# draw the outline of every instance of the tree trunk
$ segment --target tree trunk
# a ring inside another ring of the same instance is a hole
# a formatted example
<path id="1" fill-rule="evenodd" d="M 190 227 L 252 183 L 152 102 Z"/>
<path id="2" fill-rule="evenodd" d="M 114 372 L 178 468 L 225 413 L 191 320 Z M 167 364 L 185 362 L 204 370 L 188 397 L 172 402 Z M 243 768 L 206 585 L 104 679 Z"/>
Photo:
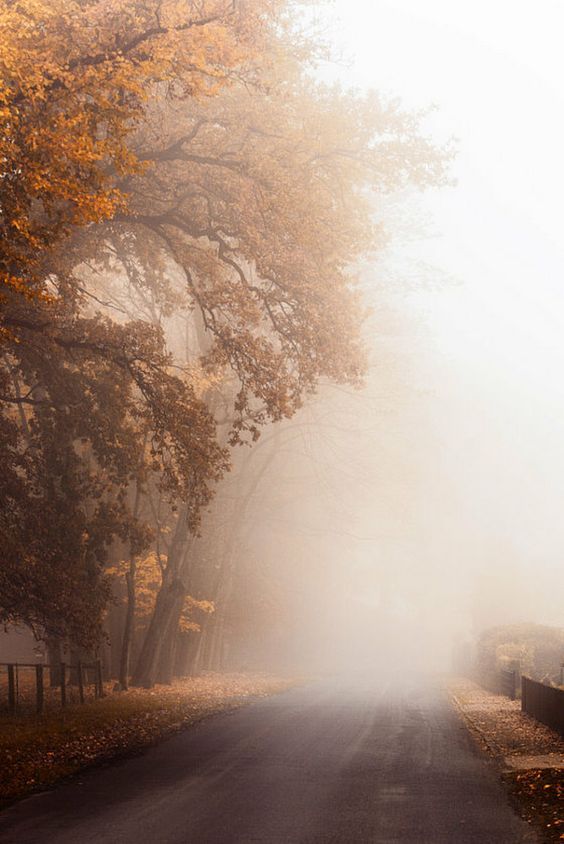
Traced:
<path id="1" fill-rule="evenodd" d="M 135 618 L 136 602 L 135 582 L 136 568 L 136 562 L 134 557 L 131 557 L 129 563 L 129 570 L 126 574 L 127 598 L 127 602 L 120 658 L 119 677 L 119 682 L 120 686 L 123 690 L 127 690 L 129 682 L 131 648 Z"/>
<path id="2" fill-rule="evenodd" d="M 223 615 L 221 612 L 215 620 L 211 630 L 210 640 L 209 659 L 208 669 L 217 672 L 221 671 L 223 666 L 223 642 L 224 624 Z"/>
<path id="3" fill-rule="evenodd" d="M 171 625 L 179 597 L 184 598 L 185 589 L 183 584 L 178 578 L 165 575 L 165 581 L 158 594 L 153 614 L 142 647 L 132 681 L 132 685 L 145 688 L 150 688 L 155 684 L 163 643 Z"/>
<path id="4" fill-rule="evenodd" d="M 199 644 L 201 634 L 196 632 L 191 631 L 187 633 L 182 633 L 178 635 L 175 657 L 175 661 L 174 672 L 176 676 L 184 678 L 193 675 L 192 669 Z"/>
<path id="5" fill-rule="evenodd" d="M 179 676 L 188 677 L 194 677 L 197 673 L 202 641 L 202 632 L 188 634 L 188 636 L 183 655 L 179 659 L 178 672 Z"/>
<path id="6" fill-rule="evenodd" d="M 200 672 L 203 660 L 204 647 L 205 641 L 205 624 L 198 636 L 198 640 L 193 652 L 189 668 L 190 676 L 195 676 Z"/>
<path id="7" fill-rule="evenodd" d="M 179 632 L 179 623 L 184 603 L 185 591 L 177 596 L 176 605 L 172 611 L 168 626 L 168 630 L 166 634 L 163 638 L 157 672 L 157 682 L 169 685 L 172 684 L 177 641 Z"/>
<path id="8" fill-rule="evenodd" d="M 129 682 L 130 660 L 136 608 L 136 574 L 137 562 L 130 542 L 129 549 L 129 568 L 125 576 L 127 592 L 127 603 L 122 640 L 118 681 L 122 689 L 127 690 Z M 135 520 L 138 516 L 141 498 L 141 485 L 139 477 L 136 481 L 132 515 Z M 148 436 L 144 437 L 143 448 L 145 448 Z"/>
<path id="9" fill-rule="evenodd" d="M 157 670 L 156 681 L 161 684 L 168 685 L 172 685 L 173 677 L 174 662 L 176 643 L 176 631 L 168 633 L 162 644 L 160 656 Z"/>
<path id="10" fill-rule="evenodd" d="M 186 507 L 179 518 L 170 550 L 162 584 L 157 596 L 153 613 L 137 662 L 131 685 L 150 688 L 155 684 L 162 647 L 169 630 L 174 621 L 179 600 L 183 602 L 186 592 L 184 584 L 180 578 L 182 563 L 185 558 L 188 538 L 187 525 L 187 511 Z"/>
<path id="11" fill-rule="evenodd" d="M 123 633 L 123 628 L 125 612 L 125 607 L 114 604 L 110 604 L 107 620 L 109 643 L 109 654 L 108 675 L 107 679 L 114 678 L 119 678 L 120 672 L 120 664 Z"/>
<path id="12" fill-rule="evenodd" d="M 79 684 L 78 667 L 80 663 L 88 663 L 93 661 L 93 657 L 92 652 L 80 647 L 71 647 L 69 657 L 70 665 L 67 677 L 67 685 L 72 686 L 78 686 Z"/>
<path id="13" fill-rule="evenodd" d="M 57 638 L 47 638 L 46 643 L 48 652 L 49 668 L 49 681 L 51 687 L 59 687 L 61 684 L 61 669 L 62 655 L 61 640 Z"/>

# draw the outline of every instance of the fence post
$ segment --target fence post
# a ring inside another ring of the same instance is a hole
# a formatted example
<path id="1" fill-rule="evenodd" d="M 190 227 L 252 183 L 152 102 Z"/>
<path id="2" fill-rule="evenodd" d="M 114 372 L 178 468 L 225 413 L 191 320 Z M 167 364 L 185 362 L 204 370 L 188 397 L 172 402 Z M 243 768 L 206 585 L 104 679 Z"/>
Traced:
<path id="1" fill-rule="evenodd" d="M 96 683 L 98 690 L 98 697 L 103 698 L 104 696 L 101 659 L 96 659 Z"/>
<path id="2" fill-rule="evenodd" d="M 44 699 L 44 684 L 43 665 L 38 664 L 35 666 L 36 674 L 36 708 L 38 715 L 43 711 Z"/>
<path id="3" fill-rule="evenodd" d="M 84 705 L 84 694 L 83 675 L 82 664 L 80 660 L 78 662 L 77 671 L 78 681 L 79 695 L 80 703 Z"/>
<path id="4" fill-rule="evenodd" d="M 15 677 L 14 664 L 8 664 L 7 668 L 8 672 L 8 692 L 9 710 L 11 714 L 15 714 L 16 708 L 16 700 Z"/>
<path id="5" fill-rule="evenodd" d="M 66 706 L 66 666 L 64 662 L 60 662 L 60 678 L 61 686 L 60 684 L 61 698 L 61 706 L 64 707 Z"/>

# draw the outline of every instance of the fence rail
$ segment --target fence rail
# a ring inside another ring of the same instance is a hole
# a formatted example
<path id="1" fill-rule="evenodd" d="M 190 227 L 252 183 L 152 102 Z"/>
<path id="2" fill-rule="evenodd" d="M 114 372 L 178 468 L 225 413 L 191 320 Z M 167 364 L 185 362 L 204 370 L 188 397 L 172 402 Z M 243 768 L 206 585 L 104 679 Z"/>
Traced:
<path id="1" fill-rule="evenodd" d="M 12 715 L 34 707 L 38 714 L 43 713 L 47 698 L 49 703 L 64 707 L 69 703 L 85 703 L 89 695 L 93 694 L 96 699 L 104 696 L 101 661 L 91 662 L 80 662 L 73 664 L 63 662 L 54 664 L 36 663 L 0 663 L 0 702 L 6 705 L 8 712 Z M 45 681 L 45 671 L 49 671 L 49 685 Z"/>
<path id="2" fill-rule="evenodd" d="M 564 690 L 559 688 L 545 685 L 526 676 L 522 676 L 521 698 L 522 702 L 522 710 L 547 726 L 564 736 Z"/>

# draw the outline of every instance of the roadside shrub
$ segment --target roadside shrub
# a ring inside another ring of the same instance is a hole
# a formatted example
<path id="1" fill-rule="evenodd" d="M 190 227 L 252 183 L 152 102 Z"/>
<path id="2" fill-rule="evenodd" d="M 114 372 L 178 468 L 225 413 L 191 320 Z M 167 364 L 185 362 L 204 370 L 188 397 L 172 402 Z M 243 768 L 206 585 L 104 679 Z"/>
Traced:
<path id="1" fill-rule="evenodd" d="M 476 657 L 478 671 L 488 673 L 503 669 L 516 670 L 537 680 L 555 685 L 559 684 L 561 664 L 564 660 L 564 629 L 542 625 L 524 623 L 495 627 L 484 631 L 478 639 Z"/>

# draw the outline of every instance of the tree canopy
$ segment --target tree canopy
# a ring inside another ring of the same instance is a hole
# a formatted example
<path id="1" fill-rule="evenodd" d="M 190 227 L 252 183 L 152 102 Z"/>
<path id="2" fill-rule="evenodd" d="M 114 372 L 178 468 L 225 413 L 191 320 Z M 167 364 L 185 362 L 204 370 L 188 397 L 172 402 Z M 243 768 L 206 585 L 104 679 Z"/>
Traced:
<path id="1" fill-rule="evenodd" d="M 0 233 L 1 283 L 23 291 L 43 284 L 46 252 L 74 226 L 111 218 L 126 200 L 114 177 L 136 171 L 140 165 L 129 142 L 131 132 L 143 120 L 148 103 L 157 87 L 170 98 L 183 99 L 212 95 L 232 77 L 244 76 L 253 59 L 265 48 L 267 31 L 278 22 L 282 4 L 274 0 L 258 0 L 248 3 L 207 0 L 198 3 L 181 0 L 52 0 L 22 0 L 4 3 L 0 11 L 0 158 L 2 162 L 2 212 Z"/>
<path id="2" fill-rule="evenodd" d="M 109 561 L 129 560 L 129 585 L 133 588 L 139 554 L 153 554 L 163 582 L 153 610 L 163 634 L 178 624 L 190 595 L 187 539 L 201 533 L 201 518 L 230 463 L 230 447 L 256 441 L 264 425 L 291 417 L 323 379 L 360 386 L 366 365 L 361 337 L 365 308 L 355 283 L 354 264 L 384 244 L 385 232 L 372 213 L 380 195 L 411 185 L 421 187 L 443 181 L 446 156 L 421 136 L 418 118 L 373 94 L 363 96 L 318 84 L 308 67 L 317 45 L 297 35 L 296 4 L 282 0 L 243 2 L 157 0 L 24 0 L 4 4 L 0 13 L 0 278 L 1 282 L 0 455 L 4 467 L 0 529 L 5 554 L 0 582 L 0 619 L 30 624 L 38 633 L 95 644 L 109 595 Z"/>

